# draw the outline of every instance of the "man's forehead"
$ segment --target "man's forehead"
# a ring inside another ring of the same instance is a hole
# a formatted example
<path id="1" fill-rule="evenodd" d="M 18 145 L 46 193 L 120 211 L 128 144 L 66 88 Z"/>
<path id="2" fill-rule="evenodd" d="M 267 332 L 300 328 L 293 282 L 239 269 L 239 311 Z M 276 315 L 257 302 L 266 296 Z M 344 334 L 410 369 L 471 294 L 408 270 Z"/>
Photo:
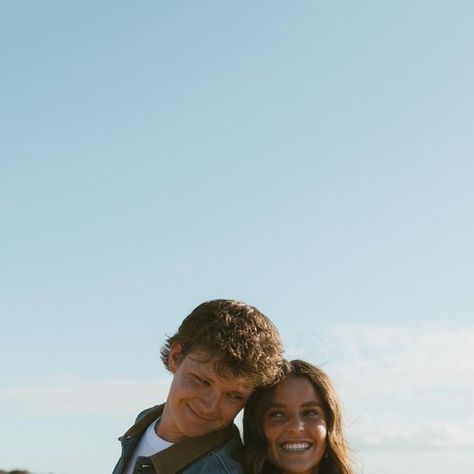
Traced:
<path id="1" fill-rule="evenodd" d="M 223 359 L 217 355 L 211 355 L 204 351 L 193 351 L 188 354 L 187 357 L 193 364 L 196 370 L 199 370 L 208 375 L 217 378 L 224 383 L 234 385 L 243 391 L 252 391 L 255 387 L 254 379 L 249 376 L 247 378 L 245 375 L 237 374 L 230 368 L 222 370 L 220 368 L 223 364 Z"/>

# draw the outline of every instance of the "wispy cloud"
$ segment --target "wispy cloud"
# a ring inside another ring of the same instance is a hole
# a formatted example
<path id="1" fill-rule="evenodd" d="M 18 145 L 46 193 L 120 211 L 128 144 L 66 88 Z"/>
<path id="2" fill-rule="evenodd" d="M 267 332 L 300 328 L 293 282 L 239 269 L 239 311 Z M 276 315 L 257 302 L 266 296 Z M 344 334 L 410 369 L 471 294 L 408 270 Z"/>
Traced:
<path id="1" fill-rule="evenodd" d="M 0 410 L 10 413 L 17 411 L 28 414 L 46 414 L 50 413 L 67 415 L 82 414 L 136 414 L 137 410 L 165 400 L 170 381 L 166 379 L 153 379 L 149 381 L 120 379 L 104 380 L 88 380 L 84 378 L 71 375 L 57 375 L 59 376 L 24 378 L 19 378 L 3 380 L 0 385 Z"/>
<path id="2" fill-rule="evenodd" d="M 393 449 L 446 447 L 453 448 L 474 447 L 474 414 L 471 409 L 474 402 L 474 325 L 430 324 L 426 323 L 398 324 L 353 323 L 330 327 L 314 339 L 312 348 L 307 335 L 297 349 L 290 353 L 290 357 L 308 357 L 325 368 L 335 381 L 345 408 L 346 419 L 350 436 L 358 446 Z"/>

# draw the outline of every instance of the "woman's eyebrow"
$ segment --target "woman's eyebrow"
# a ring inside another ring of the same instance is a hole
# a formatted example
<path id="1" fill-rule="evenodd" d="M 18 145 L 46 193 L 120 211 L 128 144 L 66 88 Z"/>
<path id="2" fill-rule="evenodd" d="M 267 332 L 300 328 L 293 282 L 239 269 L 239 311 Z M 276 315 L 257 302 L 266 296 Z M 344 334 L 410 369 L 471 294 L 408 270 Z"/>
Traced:
<path id="1" fill-rule="evenodd" d="M 287 405 L 286 404 L 279 402 L 270 402 L 268 405 L 267 409 L 270 408 L 275 408 L 275 407 L 279 408 L 283 408 Z"/>
<path id="2" fill-rule="evenodd" d="M 313 407 L 317 406 L 318 407 L 323 407 L 321 403 L 317 401 L 310 400 L 305 402 L 301 404 L 301 407 Z M 281 402 L 270 402 L 268 405 L 268 409 L 271 408 L 282 408 L 286 407 L 286 404 Z"/>
<path id="3" fill-rule="evenodd" d="M 316 401 L 308 401 L 304 403 L 301 406 L 305 407 L 310 406 L 315 406 L 322 407 L 322 404 L 320 402 Z"/>

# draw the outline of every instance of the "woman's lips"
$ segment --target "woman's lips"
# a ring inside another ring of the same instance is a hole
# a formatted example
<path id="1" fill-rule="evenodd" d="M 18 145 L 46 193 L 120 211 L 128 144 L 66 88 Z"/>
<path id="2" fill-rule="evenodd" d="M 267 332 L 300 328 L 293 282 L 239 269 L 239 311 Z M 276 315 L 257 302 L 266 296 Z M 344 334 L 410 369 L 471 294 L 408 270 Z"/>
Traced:
<path id="1" fill-rule="evenodd" d="M 305 451 L 310 448 L 312 444 L 306 441 L 300 441 L 296 442 L 289 442 L 281 443 L 280 446 L 283 449 L 287 451 L 294 452 L 298 452 Z"/>

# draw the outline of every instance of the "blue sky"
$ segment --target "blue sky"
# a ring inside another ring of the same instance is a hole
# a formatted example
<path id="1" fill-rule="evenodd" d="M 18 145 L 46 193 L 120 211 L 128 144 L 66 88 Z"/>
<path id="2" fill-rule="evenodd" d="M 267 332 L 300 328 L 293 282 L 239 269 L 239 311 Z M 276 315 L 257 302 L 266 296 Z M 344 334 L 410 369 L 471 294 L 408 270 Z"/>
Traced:
<path id="1" fill-rule="evenodd" d="M 159 346 L 193 307 L 205 300 L 218 297 L 243 299 L 267 313 L 280 329 L 289 356 L 302 356 L 323 365 L 337 382 L 346 411 L 347 428 L 361 473 L 419 473 L 472 472 L 474 378 L 473 349 L 474 186 L 473 5 L 468 1 L 326 2 L 90 2 L 26 1 L 0 3 L 0 215 L 2 226 L 0 257 L 0 413 L 3 427 L 0 442 L 0 468 L 26 468 L 42 474 L 101 473 L 111 471 L 120 450 L 116 440 L 144 405 L 162 401 L 170 380 L 159 360 Z"/>

